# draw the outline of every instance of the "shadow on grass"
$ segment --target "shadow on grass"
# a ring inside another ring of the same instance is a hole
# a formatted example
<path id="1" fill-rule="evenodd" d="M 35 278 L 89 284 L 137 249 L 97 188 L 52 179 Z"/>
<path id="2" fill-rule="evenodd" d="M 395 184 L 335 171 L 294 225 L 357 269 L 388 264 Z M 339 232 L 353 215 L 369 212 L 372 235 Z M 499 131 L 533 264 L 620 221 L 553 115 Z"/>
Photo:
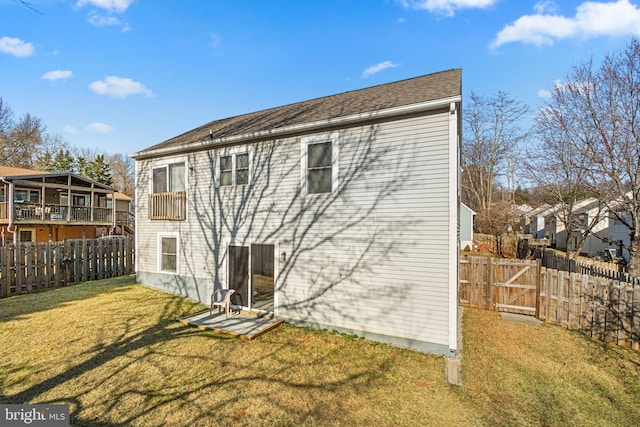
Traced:
<path id="1" fill-rule="evenodd" d="M 316 375 L 345 357 L 344 348 L 322 349 L 314 353 L 299 354 L 295 344 L 287 340 L 259 338 L 263 344 L 247 343 L 180 325 L 175 319 L 200 309 L 199 305 L 179 297 L 161 294 L 146 290 L 134 295 L 119 283 L 86 289 L 64 289 L 68 293 L 49 305 L 42 303 L 36 311 L 58 306 L 77 297 L 88 299 L 106 292 L 113 293 L 115 298 L 136 305 L 142 300 L 155 315 L 153 321 L 141 326 L 146 312 L 133 309 L 112 315 L 125 317 L 111 326 L 107 318 L 86 326 L 97 329 L 104 328 L 109 341 L 86 349 L 79 356 L 87 355 L 86 359 L 11 395 L 0 395 L 2 403 L 63 403 L 71 405 L 71 424 L 79 426 L 103 426 L 137 424 L 162 425 L 162 415 L 186 407 L 183 425 L 211 425 L 229 419 L 228 406 L 246 405 L 247 412 L 256 400 L 267 402 L 282 413 L 292 413 L 289 398 L 278 399 L 273 393 L 274 388 L 286 389 L 286 393 L 318 395 L 334 400 L 333 393 L 346 386 L 357 394 L 366 390 L 386 375 L 391 362 L 387 359 L 365 364 L 343 375 L 328 377 Z M 308 399 L 303 408 L 295 409 L 291 419 L 297 424 L 335 422 L 331 411 L 326 411 L 325 401 Z M 215 350 L 209 354 L 191 354 L 181 345 L 193 345 L 197 339 L 197 345 Z M 138 371 L 147 369 L 161 373 L 150 376 L 159 383 L 145 388 L 140 383 L 145 381 L 144 373 Z M 204 404 L 195 404 L 205 395 L 216 395 L 215 399 L 205 399 Z M 129 408 L 131 400 L 141 400 L 143 404 Z M 313 373 L 311 379 L 298 375 L 301 371 Z M 18 318 L 25 313 L 16 308 L 13 316 Z M 175 345 L 167 344 L 183 338 L 190 339 Z M 87 398 L 99 389 L 100 398 Z M 238 351 L 247 352 L 241 360 L 236 356 Z M 104 384 L 118 384 L 112 391 Z M 109 316 L 110 307 L 103 307 L 104 313 Z M 37 295 L 22 296 L 28 300 Z M 109 299 L 108 304 L 118 303 Z M 244 416 L 241 410 L 236 416 Z"/>
<path id="2" fill-rule="evenodd" d="M 463 387 L 455 391 L 475 409 L 475 414 L 482 425 L 636 425 L 640 415 L 640 408 L 637 403 L 640 392 L 638 361 L 640 356 L 637 352 L 593 340 L 577 332 L 564 330 L 559 326 L 544 325 L 536 327 L 506 323 L 496 313 L 475 309 L 464 309 L 465 355 L 463 362 Z"/>

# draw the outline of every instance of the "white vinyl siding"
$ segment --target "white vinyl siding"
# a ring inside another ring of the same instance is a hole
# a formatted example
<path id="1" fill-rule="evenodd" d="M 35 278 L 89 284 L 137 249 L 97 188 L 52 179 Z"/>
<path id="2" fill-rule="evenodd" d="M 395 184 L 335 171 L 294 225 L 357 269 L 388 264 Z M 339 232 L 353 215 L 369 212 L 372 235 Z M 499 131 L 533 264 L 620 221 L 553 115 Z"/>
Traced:
<path id="1" fill-rule="evenodd" d="M 190 185 L 187 190 L 189 220 L 181 223 L 159 221 L 138 223 L 138 271 L 141 282 L 185 295 L 205 303 L 213 287 L 227 287 L 226 245 L 232 241 L 243 244 L 278 242 L 278 253 L 287 252 L 286 261 L 278 261 L 276 283 L 277 315 L 283 318 L 388 337 L 411 347 L 415 341 L 450 349 L 450 284 L 456 280 L 450 266 L 451 242 L 455 242 L 456 226 L 450 222 L 450 186 L 454 185 L 449 172 L 450 153 L 449 108 L 438 112 L 326 133 L 321 133 L 190 153 L 188 157 Z M 308 144 L 332 141 L 331 193 L 308 194 Z M 156 276 L 154 237 L 162 231 L 179 233 L 180 253 L 177 273 L 189 286 Z M 251 185 L 234 188 L 221 187 L 220 157 L 250 152 L 248 174 Z M 147 177 L 154 160 L 137 161 L 138 179 Z M 146 194 L 138 194 L 138 218 L 145 217 Z"/>

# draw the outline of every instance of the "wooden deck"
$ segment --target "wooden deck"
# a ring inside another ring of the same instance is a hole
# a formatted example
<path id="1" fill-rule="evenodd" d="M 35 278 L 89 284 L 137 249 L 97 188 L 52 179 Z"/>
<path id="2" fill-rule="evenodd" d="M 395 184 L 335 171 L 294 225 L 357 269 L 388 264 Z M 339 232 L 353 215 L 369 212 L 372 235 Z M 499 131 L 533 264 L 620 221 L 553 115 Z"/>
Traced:
<path id="1" fill-rule="evenodd" d="M 194 326 L 201 330 L 211 330 L 217 333 L 240 338 L 246 341 L 254 339 L 281 326 L 284 320 L 280 319 L 276 319 L 271 316 L 259 317 L 254 313 L 244 312 L 233 312 L 226 320 L 224 312 L 218 312 L 214 310 L 213 316 L 209 316 L 209 309 L 177 320 L 185 325 Z"/>

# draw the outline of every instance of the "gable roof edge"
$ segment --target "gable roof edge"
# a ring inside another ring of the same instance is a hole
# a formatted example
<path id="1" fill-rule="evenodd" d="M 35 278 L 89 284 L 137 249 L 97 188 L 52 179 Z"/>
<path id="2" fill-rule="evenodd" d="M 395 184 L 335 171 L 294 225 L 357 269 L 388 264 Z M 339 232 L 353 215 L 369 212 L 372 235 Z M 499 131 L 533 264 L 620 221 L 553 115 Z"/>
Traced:
<path id="1" fill-rule="evenodd" d="M 226 145 L 238 144 L 244 142 L 248 142 L 269 137 L 283 137 L 291 134 L 310 131 L 338 125 L 346 125 L 376 119 L 380 119 L 446 107 L 453 103 L 461 102 L 461 95 L 427 101 L 421 103 L 398 106 L 390 108 L 323 120 L 244 134 L 207 140 L 195 141 L 181 145 L 140 151 L 129 155 L 129 157 L 138 160 L 173 154 L 196 151 Z"/>

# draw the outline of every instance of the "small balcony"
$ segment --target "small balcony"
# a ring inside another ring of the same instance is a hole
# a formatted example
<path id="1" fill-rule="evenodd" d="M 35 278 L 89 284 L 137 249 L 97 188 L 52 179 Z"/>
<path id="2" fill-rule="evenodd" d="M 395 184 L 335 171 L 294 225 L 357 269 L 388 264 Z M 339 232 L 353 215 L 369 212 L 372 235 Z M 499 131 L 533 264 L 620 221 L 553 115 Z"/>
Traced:
<path id="1" fill-rule="evenodd" d="M 148 210 L 149 214 L 149 219 L 154 220 L 186 220 L 186 192 L 166 192 L 164 193 L 153 193 L 149 194 L 149 206 Z"/>
<path id="2" fill-rule="evenodd" d="M 39 204 L 23 202 L 14 202 L 13 221 L 20 223 L 67 223 L 71 222 L 78 223 L 90 223 L 111 224 L 113 216 L 112 208 L 83 206 L 71 206 L 55 204 Z M 2 202 L 0 205 L 0 219 L 8 219 L 9 207 L 9 202 Z"/>

